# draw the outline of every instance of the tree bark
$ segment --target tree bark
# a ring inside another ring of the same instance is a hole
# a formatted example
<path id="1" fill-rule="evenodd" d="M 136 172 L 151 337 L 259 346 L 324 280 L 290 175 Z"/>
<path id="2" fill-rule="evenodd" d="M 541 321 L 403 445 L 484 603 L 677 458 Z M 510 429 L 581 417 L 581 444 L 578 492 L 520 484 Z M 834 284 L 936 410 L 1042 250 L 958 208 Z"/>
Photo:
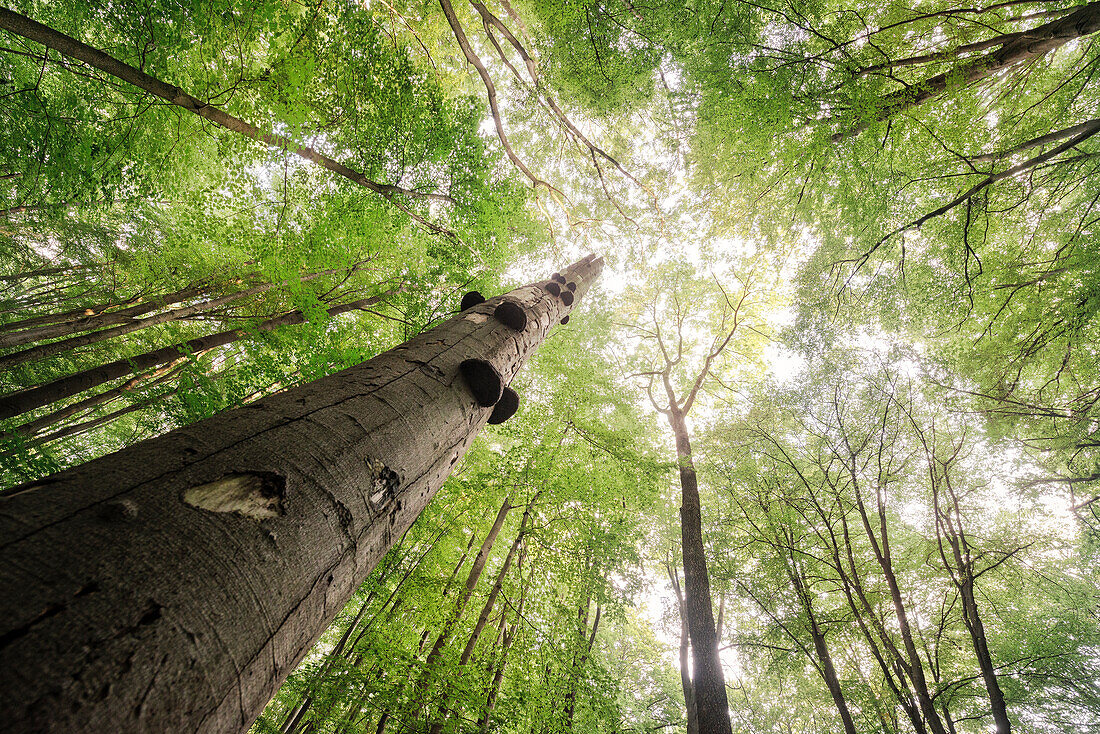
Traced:
<path id="1" fill-rule="evenodd" d="M 16 734 L 245 731 L 288 673 L 301 660 L 368 573 L 434 495 L 493 411 L 460 375 L 464 360 L 485 360 L 507 384 L 570 308 L 536 283 L 487 301 L 360 365 L 177 430 L 84 465 L 23 486 L 0 500 L 0 703 L 6 731 Z M 518 304 L 529 316 L 525 329 L 516 332 L 491 316 L 504 297 Z M 566 270 L 581 293 L 603 266 L 590 256 Z"/>
<path id="2" fill-rule="evenodd" d="M 701 524 L 701 509 L 697 478 L 685 416 L 672 398 L 669 419 L 676 441 L 682 495 L 681 520 L 685 607 L 692 652 L 694 695 L 700 732 L 708 734 L 732 734 L 724 678 L 718 654 L 716 632 Z"/>

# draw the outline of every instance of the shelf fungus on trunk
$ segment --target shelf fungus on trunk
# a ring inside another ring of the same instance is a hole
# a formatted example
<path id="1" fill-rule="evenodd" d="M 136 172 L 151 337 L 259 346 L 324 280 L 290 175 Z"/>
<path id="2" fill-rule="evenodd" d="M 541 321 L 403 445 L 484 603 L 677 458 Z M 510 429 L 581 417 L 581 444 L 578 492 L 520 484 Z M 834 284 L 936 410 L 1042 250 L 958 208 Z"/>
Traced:
<path id="1" fill-rule="evenodd" d="M 460 312 L 464 312 L 472 308 L 485 302 L 485 298 L 479 291 L 470 291 L 463 296 L 460 302 Z"/>
<path id="2" fill-rule="evenodd" d="M 499 401 L 504 387 L 501 376 L 494 366 L 485 360 L 475 359 L 469 359 L 462 362 L 459 367 L 463 379 L 479 404 L 484 407 L 492 407 Z"/>
<path id="3" fill-rule="evenodd" d="M 505 300 L 498 305 L 494 311 L 494 317 L 503 324 L 516 331 L 523 331 L 527 324 L 527 314 L 521 306 L 513 301 Z"/>
<path id="4" fill-rule="evenodd" d="M 491 414 L 487 421 L 490 425 L 495 425 L 503 423 L 513 416 L 519 408 L 519 398 L 518 393 L 510 387 L 504 387 L 501 397 L 495 405 Z"/>

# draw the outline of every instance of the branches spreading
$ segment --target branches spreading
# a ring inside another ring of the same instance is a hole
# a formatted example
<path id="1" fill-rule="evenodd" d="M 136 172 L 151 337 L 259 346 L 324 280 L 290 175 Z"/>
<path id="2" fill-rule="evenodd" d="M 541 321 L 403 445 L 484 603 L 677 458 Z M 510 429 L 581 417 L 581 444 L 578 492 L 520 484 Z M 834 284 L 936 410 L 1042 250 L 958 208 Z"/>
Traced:
<path id="1" fill-rule="evenodd" d="M 873 112 L 846 130 L 835 134 L 832 140 L 837 141 L 858 135 L 874 123 L 886 120 L 898 113 L 929 101 L 952 89 L 964 88 L 989 77 L 1001 70 L 1041 56 L 1075 39 L 1097 32 L 1100 28 L 1100 2 L 1092 2 L 1065 16 L 1030 30 L 998 36 L 988 44 L 975 44 L 972 50 L 999 44 L 998 49 L 959 64 L 945 72 L 932 76 L 885 96 Z M 938 59 L 926 58 L 927 62 Z"/>
<path id="2" fill-rule="evenodd" d="M 497 93 L 495 85 L 485 65 L 472 47 L 458 18 L 449 0 L 440 0 L 440 5 L 458 43 L 466 58 L 475 68 L 485 87 L 490 110 L 498 137 L 509 159 L 532 183 L 537 188 L 541 186 L 564 197 L 560 190 L 535 175 L 515 152 L 505 131 L 497 100 Z"/>
<path id="3" fill-rule="evenodd" d="M 672 370 L 683 360 L 684 342 L 683 330 L 686 314 L 682 308 L 678 298 L 674 299 L 676 311 L 676 338 L 675 357 L 667 343 L 658 320 L 655 300 L 651 305 L 652 331 L 645 330 L 642 335 L 655 340 L 664 362 L 663 368 L 634 374 L 633 376 L 648 378 L 646 389 L 651 403 L 658 412 L 666 416 L 677 415 L 684 417 L 689 413 L 703 384 L 711 373 L 714 363 L 728 347 L 743 320 L 742 311 L 751 289 L 742 282 L 743 291 L 735 303 L 719 282 L 718 286 L 724 298 L 725 304 L 719 333 L 713 338 L 702 365 L 690 384 L 686 397 L 679 398 L 672 382 Z M 661 378 L 668 402 L 667 407 L 662 407 L 653 394 L 653 383 L 656 377 Z"/>
<path id="4" fill-rule="evenodd" d="M 434 232 L 454 240 L 458 237 L 449 230 L 428 220 L 400 201 L 398 196 L 454 203 L 450 196 L 407 189 L 393 184 L 380 184 L 369 179 L 363 174 L 310 147 L 297 143 L 288 137 L 270 132 L 266 132 L 142 71 L 64 34 L 5 8 L 0 7 L 0 28 L 38 43 L 114 76 L 130 84 L 229 130 L 292 153 L 321 166 L 383 197 L 408 216 Z"/>

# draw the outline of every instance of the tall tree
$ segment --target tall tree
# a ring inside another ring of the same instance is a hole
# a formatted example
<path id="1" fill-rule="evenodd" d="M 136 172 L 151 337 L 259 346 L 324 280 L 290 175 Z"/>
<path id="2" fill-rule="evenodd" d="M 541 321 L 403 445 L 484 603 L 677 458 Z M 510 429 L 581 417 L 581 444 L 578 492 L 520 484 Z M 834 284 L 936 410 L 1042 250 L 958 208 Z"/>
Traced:
<path id="1" fill-rule="evenodd" d="M 693 700 L 700 732 L 731 732 L 728 702 L 720 659 L 702 527 L 702 514 L 698 480 L 687 419 L 716 363 L 730 345 L 744 317 L 742 310 L 749 295 L 749 288 L 743 285 L 742 290 L 733 300 L 719 287 L 723 300 L 718 332 L 703 352 L 697 371 L 689 372 L 686 388 L 675 384 L 684 360 L 691 357 L 690 346 L 693 336 L 685 330 L 687 315 L 679 293 L 673 295 L 674 307 L 672 334 L 662 329 L 655 300 L 650 309 L 652 320 L 641 332 L 656 345 L 659 367 L 636 374 L 646 380 L 648 394 L 654 408 L 667 420 L 674 436 L 681 493 L 681 552 L 684 570 L 684 608 L 691 645 L 692 659 L 691 690 L 684 690 L 685 699 Z M 655 394 L 655 389 L 664 393 L 664 402 L 659 401 Z"/>

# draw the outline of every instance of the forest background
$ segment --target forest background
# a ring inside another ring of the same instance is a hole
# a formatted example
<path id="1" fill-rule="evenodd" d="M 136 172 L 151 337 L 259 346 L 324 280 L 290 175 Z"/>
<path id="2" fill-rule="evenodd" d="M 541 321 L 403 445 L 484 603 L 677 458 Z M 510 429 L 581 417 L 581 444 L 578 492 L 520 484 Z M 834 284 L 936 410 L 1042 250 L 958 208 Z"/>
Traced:
<path id="1" fill-rule="evenodd" d="M 25 482 L 359 362 L 453 314 L 464 291 L 500 292 L 597 251 L 609 264 L 580 314 L 551 337 L 515 385 L 524 402 L 514 419 L 489 431 L 253 726 L 256 732 L 510 731 L 693 731 L 693 691 L 683 593 L 675 414 L 692 439 L 717 638 L 735 732 L 1100 731 L 1100 634 L 1097 629 L 1098 331 L 1098 3 L 1004 1 L 964 7 L 943 3 L 727 2 L 261 2 L 13 3 L 12 10 L 114 57 L 139 74 L 109 72 L 11 32 L 11 13 L 0 24 L 0 403 L 3 485 Z"/>

